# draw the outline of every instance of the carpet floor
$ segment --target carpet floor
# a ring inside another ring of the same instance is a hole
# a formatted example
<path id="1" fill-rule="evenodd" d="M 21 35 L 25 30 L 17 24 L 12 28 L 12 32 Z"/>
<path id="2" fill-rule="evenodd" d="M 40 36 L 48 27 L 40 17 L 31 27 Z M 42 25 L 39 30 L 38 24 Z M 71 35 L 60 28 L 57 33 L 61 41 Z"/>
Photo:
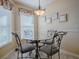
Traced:
<path id="1" fill-rule="evenodd" d="M 65 54 L 66 53 L 62 53 L 60 54 L 61 58 L 59 59 L 79 59 L 79 58 L 69 55 Z M 7 57 L 4 59 L 17 59 L 17 52 L 15 51 L 13 52 Z M 42 52 L 40 52 L 41 59 L 48 59 L 46 54 Z M 56 54 L 52 56 L 52 59 L 58 59 L 58 54 Z M 35 56 L 35 51 L 33 51 L 31 55 L 33 57 Z M 25 52 L 24 57 L 29 56 L 29 53 L 26 53 Z M 34 59 L 36 58 L 23 58 L 26 59 Z M 19 59 L 21 59 L 20 57 Z M 39 59 L 40 59 L 40 58 L 39 57 Z"/>

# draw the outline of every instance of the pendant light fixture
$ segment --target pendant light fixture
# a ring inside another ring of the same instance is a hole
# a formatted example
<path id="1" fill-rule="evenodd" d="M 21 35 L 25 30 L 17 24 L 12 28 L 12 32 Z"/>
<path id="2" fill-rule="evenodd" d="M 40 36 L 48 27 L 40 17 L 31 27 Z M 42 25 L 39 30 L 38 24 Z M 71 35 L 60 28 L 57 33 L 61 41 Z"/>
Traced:
<path id="1" fill-rule="evenodd" d="M 37 16 L 41 16 L 45 13 L 45 9 L 42 9 L 40 5 L 40 0 L 39 1 L 39 5 L 38 9 L 34 10 L 34 12 Z"/>

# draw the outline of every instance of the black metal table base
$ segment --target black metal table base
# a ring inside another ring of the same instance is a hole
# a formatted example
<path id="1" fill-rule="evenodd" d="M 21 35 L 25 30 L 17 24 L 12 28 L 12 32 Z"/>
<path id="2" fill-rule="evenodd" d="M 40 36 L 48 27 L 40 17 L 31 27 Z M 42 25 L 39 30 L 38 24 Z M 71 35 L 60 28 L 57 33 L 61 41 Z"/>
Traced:
<path id="1" fill-rule="evenodd" d="M 39 59 L 40 54 L 39 53 L 39 44 L 40 40 L 32 40 L 31 43 L 35 43 L 36 45 L 36 50 L 35 48 L 36 54 L 35 55 L 35 59 Z"/>

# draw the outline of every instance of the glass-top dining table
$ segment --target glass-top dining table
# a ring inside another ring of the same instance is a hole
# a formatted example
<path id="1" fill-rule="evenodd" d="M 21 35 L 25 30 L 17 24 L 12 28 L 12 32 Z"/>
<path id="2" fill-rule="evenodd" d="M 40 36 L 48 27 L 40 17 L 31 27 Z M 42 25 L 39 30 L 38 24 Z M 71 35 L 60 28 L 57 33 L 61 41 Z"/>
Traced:
<path id="1" fill-rule="evenodd" d="M 50 44 L 49 43 L 45 41 L 50 39 L 44 39 L 42 40 L 29 40 L 29 43 L 34 44 L 35 44 L 35 48 L 37 48 L 35 50 L 36 54 L 35 55 L 35 59 L 39 59 L 40 58 L 39 49 L 41 47 L 46 43 Z M 43 44 L 40 44 L 41 43 Z"/>

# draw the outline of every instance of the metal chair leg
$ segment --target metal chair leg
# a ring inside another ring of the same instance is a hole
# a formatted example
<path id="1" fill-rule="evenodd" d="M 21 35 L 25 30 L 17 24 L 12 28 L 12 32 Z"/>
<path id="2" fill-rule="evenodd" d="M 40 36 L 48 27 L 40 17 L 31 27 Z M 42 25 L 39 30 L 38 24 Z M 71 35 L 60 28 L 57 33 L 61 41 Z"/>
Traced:
<path id="1" fill-rule="evenodd" d="M 51 59 L 52 59 L 52 55 L 51 54 Z"/>
<path id="2" fill-rule="evenodd" d="M 23 54 L 21 52 L 21 59 L 23 59 Z"/>
<path id="3" fill-rule="evenodd" d="M 48 59 L 49 59 L 49 55 L 47 55 Z"/>
<path id="4" fill-rule="evenodd" d="M 60 59 L 60 50 L 58 53 L 58 59 Z"/>
<path id="5" fill-rule="evenodd" d="M 50 58 L 48 59 L 52 59 L 52 55 L 48 57 Z"/>
<path id="6" fill-rule="evenodd" d="M 32 52 L 31 50 L 29 53 L 29 56 L 31 56 Z"/>
<path id="7" fill-rule="evenodd" d="M 17 59 L 19 59 L 19 50 L 17 54 Z"/>
<path id="8" fill-rule="evenodd" d="M 41 59 L 40 53 L 38 53 L 39 58 Z"/>
<path id="9" fill-rule="evenodd" d="M 49 58 L 47 59 L 52 59 L 52 55 L 47 57 Z"/>

